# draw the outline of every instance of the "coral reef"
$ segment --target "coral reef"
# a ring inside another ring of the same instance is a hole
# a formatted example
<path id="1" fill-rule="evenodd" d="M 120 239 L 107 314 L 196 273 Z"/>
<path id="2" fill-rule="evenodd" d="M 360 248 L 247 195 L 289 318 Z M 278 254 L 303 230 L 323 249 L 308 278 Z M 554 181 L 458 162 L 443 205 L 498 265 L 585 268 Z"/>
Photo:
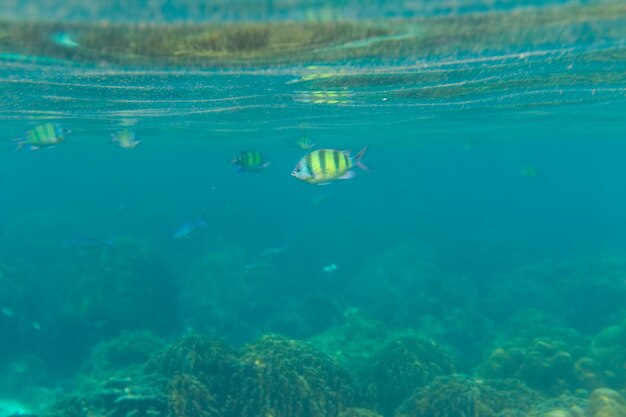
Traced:
<path id="1" fill-rule="evenodd" d="M 518 381 L 512 380 L 485 380 L 459 375 L 437 377 L 434 382 L 425 387 L 419 389 L 399 406 L 394 416 L 399 417 L 493 417 L 505 415 L 515 415 L 528 411 L 534 402 L 538 400 L 538 395 Z"/>
<path id="2" fill-rule="evenodd" d="M 576 381 L 575 386 L 583 388 L 587 390 L 593 390 L 597 388 L 612 386 L 618 386 L 623 379 L 621 379 L 615 374 L 621 370 L 614 372 L 611 367 L 607 367 L 600 362 L 590 357 L 582 357 L 574 363 L 574 369 L 573 376 Z"/>
<path id="3" fill-rule="evenodd" d="M 307 344 L 276 335 L 265 335 L 258 341 L 244 347 L 240 367 L 235 378 L 237 387 L 228 405 L 228 415 L 235 417 L 255 417 L 262 416 L 285 417 L 297 416 L 302 417 L 335 417 L 343 408 L 351 405 L 355 394 L 350 375 L 344 370 L 330 357 Z"/>
<path id="4" fill-rule="evenodd" d="M 290 273 L 278 269 L 274 263 L 270 262 L 265 266 L 257 268 L 246 266 L 254 255 L 240 248 L 210 250 L 199 257 L 182 280 L 181 305 L 188 326 L 201 333 L 216 334 L 237 345 L 247 342 L 263 333 L 278 333 L 299 338 L 310 337 L 335 323 L 340 316 L 340 311 L 334 299 L 323 292 L 305 289 L 301 280 L 293 280 Z"/>
<path id="5" fill-rule="evenodd" d="M 372 356 L 383 346 L 388 342 L 391 332 L 383 323 L 366 318 L 359 309 L 353 308 L 344 311 L 344 323 L 334 327 L 308 340 L 312 345 L 322 350 L 335 358 L 351 372 L 357 374 L 371 361 Z"/>
<path id="6" fill-rule="evenodd" d="M 73 417 L 96 416 L 119 417 L 139 416 L 162 417 L 168 416 L 168 399 L 165 393 L 166 379 L 153 375 L 138 375 L 130 377 L 108 379 L 97 388 L 84 395 L 73 396 L 60 401 L 52 407 L 49 417 Z"/>
<path id="7" fill-rule="evenodd" d="M 202 336 L 188 336 L 178 341 L 163 352 L 150 360 L 146 365 L 145 370 L 149 373 L 159 373 L 170 378 L 174 378 L 178 376 L 193 377 L 195 381 L 204 386 L 216 399 L 217 407 L 221 408 L 231 392 L 231 387 L 235 371 L 238 366 L 237 358 L 238 354 L 222 341 Z M 179 392 L 185 386 L 193 388 L 196 392 L 200 391 L 197 384 L 182 379 L 173 387 L 179 387 L 175 391 Z"/>
<path id="8" fill-rule="evenodd" d="M 610 371 L 612 384 L 609 384 L 616 388 L 626 388 L 626 349 L 623 348 L 626 346 L 626 318 L 624 318 L 617 323 L 606 327 L 593 337 L 591 346 L 592 356 L 595 359 L 601 364 L 603 368 Z M 593 375 L 598 375 L 597 364 L 592 371 Z M 603 375 L 603 381 L 607 375 Z"/>
<path id="9" fill-rule="evenodd" d="M 73 327 L 73 331 L 81 331 L 85 338 L 94 342 L 115 336 L 122 330 L 144 329 L 162 333 L 170 332 L 178 327 L 178 304 L 177 289 L 167 264 L 148 246 L 139 241 L 128 239 L 118 239 L 114 247 L 91 251 L 75 258 L 65 278 L 62 296 L 65 327 Z"/>
<path id="10" fill-rule="evenodd" d="M 409 241 L 395 246 L 367 262 L 352 283 L 351 295 L 353 294 L 355 306 L 374 319 L 382 321 L 389 325 L 416 327 L 420 318 L 425 315 L 440 317 L 448 313 L 446 306 L 453 305 L 458 308 L 467 304 L 473 293 L 472 286 L 462 280 L 451 277 L 441 278 L 445 274 L 436 266 L 432 249 L 422 244 Z"/>
<path id="11" fill-rule="evenodd" d="M 182 374 L 174 377 L 169 383 L 167 388 L 169 400 L 169 417 L 219 417 L 218 405 L 215 398 L 207 387 L 191 375 Z"/>
<path id="12" fill-rule="evenodd" d="M 163 339 L 148 331 L 142 330 L 135 330 L 133 331 L 124 331 L 119 336 L 112 339 L 103 341 L 94 346 L 91 351 L 91 357 L 83 367 L 85 371 L 94 374 L 98 374 L 105 375 L 118 372 L 132 366 L 137 366 L 145 364 L 151 356 L 164 347 L 165 343 Z"/>
<path id="13" fill-rule="evenodd" d="M 38 351 L 34 345 L 38 339 L 39 321 L 46 314 L 40 310 L 40 300 L 42 290 L 36 283 L 35 279 L 27 268 L 17 263 L 8 263 L 0 261 L 0 332 L 3 336 L 0 346 L 0 366 L 4 360 L 10 359 L 15 355 L 21 355 Z"/>
<path id="14" fill-rule="evenodd" d="M 366 388 L 366 396 L 373 404 L 375 409 L 385 416 L 391 416 L 396 407 L 414 391 L 430 382 L 437 376 L 450 374 L 454 372 L 453 360 L 443 347 L 431 340 L 412 337 L 404 337 L 390 343 L 372 358 L 373 368 L 368 376 L 369 383 Z"/>
<path id="15" fill-rule="evenodd" d="M 558 397 L 546 399 L 534 404 L 530 412 L 525 416 L 530 417 L 584 417 L 584 411 L 587 401 L 587 392 L 584 390 L 579 390 L 575 395 L 565 394 Z"/>
<path id="16" fill-rule="evenodd" d="M 589 397 L 587 406 L 585 410 L 585 417 L 622 417 L 626 416 L 626 399 L 616 391 L 606 388 L 600 388 L 593 391 Z"/>
<path id="17" fill-rule="evenodd" d="M 561 327 L 556 323 L 549 322 L 544 315 L 534 310 L 524 310 L 513 316 L 502 330 L 499 342 L 477 369 L 477 374 L 491 378 L 517 378 L 529 386 L 547 395 L 559 395 L 567 391 L 573 391 L 580 388 L 592 389 L 610 382 L 612 378 L 609 372 L 592 358 L 588 340 L 574 330 Z"/>
<path id="18" fill-rule="evenodd" d="M 135 366 L 135 361 L 146 353 L 144 348 L 156 341 L 151 334 L 129 333 L 124 336 L 102 345 L 98 351 L 102 351 L 105 363 L 113 365 L 111 369 L 106 368 L 94 370 L 88 367 L 83 367 L 90 372 L 82 376 L 77 395 L 58 401 L 52 408 L 50 417 L 82 417 L 86 415 L 104 415 L 112 417 L 144 416 L 157 417 L 216 417 L 221 415 L 221 409 L 229 395 L 233 376 L 233 370 L 236 365 L 236 353 L 228 346 L 217 340 L 199 336 L 185 337 L 148 361 L 142 370 Z M 138 340 L 138 350 L 129 350 L 139 356 L 129 356 L 127 346 Z M 115 366 L 127 365 L 130 358 L 132 367 L 121 368 L 114 372 Z M 121 361 L 116 355 L 121 352 Z"/>
<path id="19" fill-rule="evenodd" d="M 350 376 L 330 357 L 306 344 L 280 336 L 266 336 L 244 348 L 241 356 L 221 341 L 200 336 L 190 336 L 182 339 L 148 362 L 143 373 L 128 370 L 124 377 L 110 377 L 103 383 L 97 383 L 88 374 L 84 379 L 83 394 L 60 401 L 54 406 L 50 417 L 75 417 L 87 415 L 104 415 L 114 417 L 138 416 L 203 417 L 249 417 L 262 415 L 315 417 L 335 416 L 352 402 L 355 395 Z"/>
<path id="20" fill-rule="evenodd" d="M 347 408 L 339 413 L 338 417 L 383 417 L 374 411 L 366 409 L 358 408 Z"/>
<path id="21" fill-rule="evenodd" d="M 264 327 L 265 321 L 280 305 L 271 297 L 272 287 L 266 284 L 270 278 L 268 270 L 264 269 L 247 271 L 244 266 L 251 256 L 245 251 L 238 248 L 231 248 L 227 250 L 210 251 L 199 257 L 182 280 L 181 305 L 187 322 L 195 331 L 207 334 L 216 334 L 236 343 L 242 343 L 251 339 L 257 330 Z"/>
<path id="22" fill-rule="evenodd" d="M 544 314 L 558 316 L 561 323 L 584 334 L 595 333 L 615 320 L 615 314 L 623 308 L 623 300 L 626 296 L 626 288 L 621 281 L 626 271 L 626 256 L 620 252 L 595 254 L 585 258 L 559 262 L 555 261 L 523 266 L 498 277 L 486 291 L 485 297 L 484 310 L 489 316 L 498 319 L 506 319 L 520 309 L 531 308 L 542 310 Z"/>

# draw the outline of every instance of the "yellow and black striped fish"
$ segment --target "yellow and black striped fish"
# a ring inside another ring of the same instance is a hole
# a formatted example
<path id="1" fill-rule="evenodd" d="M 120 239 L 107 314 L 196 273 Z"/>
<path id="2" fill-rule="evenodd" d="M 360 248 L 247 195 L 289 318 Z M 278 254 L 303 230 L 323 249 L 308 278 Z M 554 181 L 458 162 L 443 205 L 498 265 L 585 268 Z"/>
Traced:
<path id="1" fill-rule="evenodd" d="M 234 164 L 238 165 L 240 171 L 251 172 L 259 172 L 268 166 L 269 162 L 264 161 L 262 153 L 258 151 L 240 151 L 240 155 L 238 157 L 231 161 Z"/>
<path id="2" fill-rule="evenodd" d="M 14 140 L 17 144 L 17 150 L 18 150 L 25 146 L 28 146 L 30 150 L 35 150 L 40 148 L 53 146 L 65 140 L 65 136 L 71 131 L 63 128 L 59 123 L 45 123 L 36 126 L 32 129 L 27 131 L 24 138 Z"/>
<path id="3" fill-rule="evenodd" d="M 352 168 L 356 166 L 365 171 L 369 170 L 361 161 L 367 150 L 367 145 L 357 155 L 352 157 L 349 150 L 323 149 L 313 151 L 303 157 L 298 163 L 292 172 L 291 175 L 302 181 L 312 184 L 324 184 L 337 179 L 348 179 L 356 176 Z"/>

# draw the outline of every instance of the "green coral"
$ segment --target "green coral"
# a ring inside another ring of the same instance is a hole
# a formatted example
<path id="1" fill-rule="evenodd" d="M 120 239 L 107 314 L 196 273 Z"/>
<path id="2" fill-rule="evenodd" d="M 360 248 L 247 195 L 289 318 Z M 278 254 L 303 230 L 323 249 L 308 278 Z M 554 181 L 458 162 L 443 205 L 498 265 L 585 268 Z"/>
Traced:
<path id="1" fill-rule="evenodd" d="M 236 387 L 228 407 L 228 415 L 235 417 L 256 417 L 261 416 L 284 417 L 335 417 L 344 408 L 351 405 L 355 394 L 350 375 L 333 359 L 322 352 L 303 342 L 292 340 L 276 335 L 266 335 L 256 342 L 244 347 L 240 365 L 236 377 Z"/>
<path id="2" fill-rule="evenodd" d="M 416 389 L 425 385 L 430 382 L 437 376 L 450 374 L 454 372 L 453 360 L 443 347 L 431 340 L 412 337 L 404 337 L 387 344 L 372 360 L 374 365 L 370 377 L 370 382 L 366 389 L 366 394 L 369 400 L 373 402 L 377 411 L 386 416 L 391 416 L 396 407 Z"/>
<path id="3" fill-rule="evenodd" d="M 486 380 L 459 375 L 437 377 L 431 384 L 415 391 L 413 395 L 402 403 L 396 412 L 395 417 L 495 417 L 503 415 L 514 415 L 528 411 L 538 399 L 538 395 L 518 381 L 512 380 Z"/>

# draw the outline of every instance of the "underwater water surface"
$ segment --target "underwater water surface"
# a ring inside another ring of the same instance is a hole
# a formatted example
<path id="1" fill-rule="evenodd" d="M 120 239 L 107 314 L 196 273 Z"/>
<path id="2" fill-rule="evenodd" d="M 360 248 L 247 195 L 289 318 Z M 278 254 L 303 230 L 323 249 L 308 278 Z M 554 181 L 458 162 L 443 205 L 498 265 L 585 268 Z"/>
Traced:
<path id="1" fill-rule="evenodd" d="M 0 416 L 223 417 L 624 417 L 626 413 L 626 3 L 617 0 L 579 1 L 229 1 L 161 0 L 125 2 L 5 0 L 0 6 L 0 177 Z"/>

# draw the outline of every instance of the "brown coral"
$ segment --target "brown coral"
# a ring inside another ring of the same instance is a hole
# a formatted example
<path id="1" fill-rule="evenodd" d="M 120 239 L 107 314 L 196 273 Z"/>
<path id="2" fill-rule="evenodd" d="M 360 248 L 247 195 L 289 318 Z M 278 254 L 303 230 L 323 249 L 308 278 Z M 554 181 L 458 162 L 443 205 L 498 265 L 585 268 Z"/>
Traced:
<path id="1" fill-rule="evenodd" d="M 584 350 L 582 346 L 570 343 L 563 340 L 540 337 L 529 341 L 521 340 L 512 343 L 505 347 L 495 348 L 479 368 L 478 373 L 482 376 L 493 378 L 518 378 L 532 388 L 549 395 L 558 395 L 577 388 L 591 386 L 595 383 L 589 375 L 583 375 L 582 370 L 577 371 L 576 364 L 583 356 Z M 579 367 L 585 366 L 585 362 L 579 363 Z"/>
<path id="2" fill-rule="evenodd" d="M 409 337 L 404 337 L 390 343 L 377 355 L 373 359 L 374 365 L 370 377 L 371 381 L 366 388 L 366 395 L 375 404 L 375 409 L 384 415 L 391 415 L 397 406 L 416 389 L 433 380 L 436 376 L 454 373 L 453 361 L 449 354 L 439 345 L 432 340 Z"/>
<path id="3" fill-rule="evenodd" d="M 408 399 L 403 402 L 396 412 L 396 417 L 493 417 L 514 412 L 526 412 L 537 399 L 538 395 L 518 381 L 510 380 L 486 380 L 459 375 L 437 377 L 434 382 L 425 387 L 419 389 Z"/>
<path id="4" fill-rule="evenodd" d="M 182 375 L 191 376 L 208 389 L 217 397 L 217 403 L 221 406 L 230 393 L 232 379 L 237 363 L 237 353 L 222 341 L 202 336 L 188 336 L 169 347 L 166 351 L 151 360 L 145 367 L 147 372 L 156 372 L 171 378 Z"/>
<path id="5" fill-rule="evenodd" d="M 244 348 L 240 367 L 236 376 L 237 389 L 228 404 L 228 415 L 235 417 L 256 417 L 261 416 L 284 417 L 334 417 L 345 407 L 350 405 L 354 395 L 354 391 L 350 376 L 335 360 L 305 343 L 274 335 L 268 335 Z"/>
<path id="6" fill-rule="evenodd" d="M 168 402 L 170 417 L 218 417 L 220 414 L 217 408 L 216 399 L 212 394 L 208 388 L 191 375 L 177 375 L 168 383 Z"/>

